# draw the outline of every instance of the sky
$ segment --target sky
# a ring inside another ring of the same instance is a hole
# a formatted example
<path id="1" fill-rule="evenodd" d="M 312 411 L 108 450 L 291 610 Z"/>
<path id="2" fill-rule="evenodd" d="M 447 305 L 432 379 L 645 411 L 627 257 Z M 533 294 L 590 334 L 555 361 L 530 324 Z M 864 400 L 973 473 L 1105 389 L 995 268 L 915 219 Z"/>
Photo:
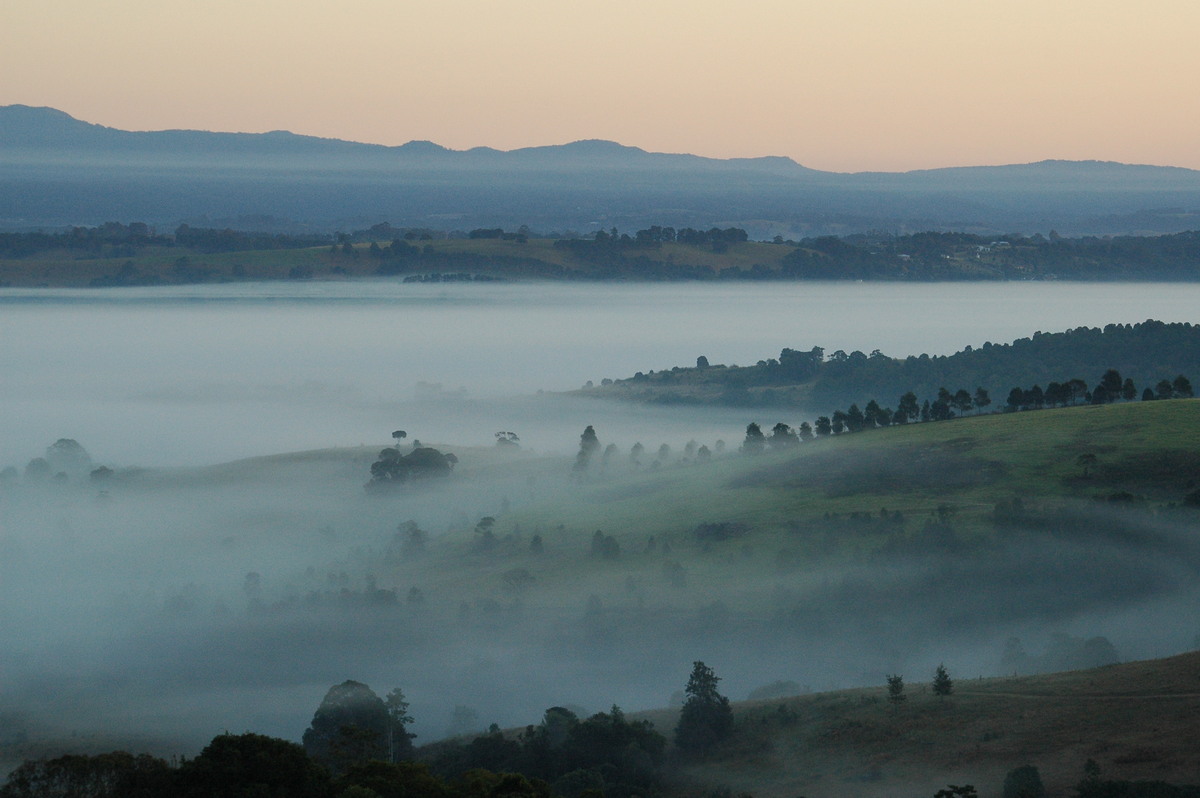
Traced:
<path id="1" fill-rule="evenodd" d="M 1192 0 L 738 0 L 610 0 L 604 3 L 549 0 L 5 0 L 0 5 L 0 103 L 55 107 L 85 121 L 131 130 L 183 128 L 251 132 L 275 130 L 392 145 L 427 139 L 458 150 L 482 145 L 508 150 L 598 137 L 659 152 L 688 152 L 717 158 L 783 155 L 809 167 L 838 171 L 892 170 L 1028 162 L 1050 158 L 1107 160 L 1200 168 L 1200 50 L 1193 41 L 1200 26 L 1200 4 Z"/>

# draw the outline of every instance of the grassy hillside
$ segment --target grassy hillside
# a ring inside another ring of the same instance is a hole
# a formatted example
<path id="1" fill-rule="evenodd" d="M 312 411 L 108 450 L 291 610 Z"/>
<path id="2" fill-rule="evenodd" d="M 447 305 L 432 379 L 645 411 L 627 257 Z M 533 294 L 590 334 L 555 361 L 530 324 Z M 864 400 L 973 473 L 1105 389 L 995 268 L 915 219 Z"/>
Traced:
<path id="1" fill-rule="evenodd" d="M 1056 681 L 973 681 L 978 675 L 1030 674 L 1190 650 L 1197 639 L 1200 507 L 1200 400 L 1170 400 L 981 416 L 831 437 L 759 455 L 739 455 L 737 440 L 707 463 L 675 453 L 656 465 L 653 453 L 596 455 L 585 471 L 573 469 L 574 459 L 504 449 L 441 447 L 459 457 L 454 475 L 375 495 L 363 490 L 377 447 L 270 456 L 202 469 L 118 470 L 103 484 L 7 484 L 12 556 L 37 566 L 37 545 L 54 546 L 48 562 L 83 561 L 107 631 L 95 673 L 85 657 L 51 666 L 18 651 L 0 708 L 11 730 L 0 738 L 0 761 L 127 740 L 159 739 L 155 753 L 178 754 L 177 740 L 206 729 L 181 710 L 199 693 L 220 697 L 238 685 L 226 714 L 250 705 L 276 725 L 262 731 L 298 737 L 324 690 L 348 677 L 405 689 L 423 742 L 439 738 L 457 704 L 477 708 L 480 726 L 531 723 L 549 706 L 576 704 L 591 710 L 667 706 L 697 659 L 715 668 L 733 699 L 779 680 L 824 691 L 858 687 L 864 691 L 817 695 L 743 708 L 738 738 L 713 760 L 687 769 L 688 778 L 768 795 L 905 795 L 926 795 L 947 782 L 996 783 L 1006 770 L 1029 761 L 1064 785 L 1090 755 L 1110 774 L 1183 780 L 1188 760 L 1169 743 L 1151 743 L 1153 729 L 1176 729 L 1176 705 L 1112 698 L 1125 727 L 1089 720 L 1085 687 L 1073 686 L 1069 720 L 1056 720 Z M 42 635 L 57 598 L 58 580 L 29 578 L 24 608 Z M 960 682 L 953 700 L 935 703 L 918 689 L 941 661 Z M 884 676 L 904 673 L 912 696 L 898 713 L 883 701 Z M 1175 686 L 1143 687 L 1118 675 L 1096 692 L 1173 693 Z M 137 679 L 114 680 L 122 661 L 137 663 Z M 140 706 L 116 721 L 111 706 Z"/>
<path id="2" fill-rule="evenodd" d="M 1049 796 L 1069 796 L 1083 775 L 1083 763 L 1092 758 L 1100 765 L 1102 779 L 1195 783 L 1200 772 L 1200 752 L 1193 743 L 1200 726 L 1200 653 L 1041 676 L 979 679 L 959 678 L 950 697 L 934 697 L 923 674 L 907 674 L 907 699 L 900 707 L 889 704 L 884 686 L 735 705 L 736 735 L 705 762 L 683 767 L 681 781 L 709 785 L 717 784 L 761 798 L 836 798 L 840 796 L 928 798 L 947 784 L 974 784 L 984 798 L 999 797 L 1006 772 L 1027 763 L 1037 766 Z M 674 726 L 672 712 L 648 713 L 660 729 Z"/>

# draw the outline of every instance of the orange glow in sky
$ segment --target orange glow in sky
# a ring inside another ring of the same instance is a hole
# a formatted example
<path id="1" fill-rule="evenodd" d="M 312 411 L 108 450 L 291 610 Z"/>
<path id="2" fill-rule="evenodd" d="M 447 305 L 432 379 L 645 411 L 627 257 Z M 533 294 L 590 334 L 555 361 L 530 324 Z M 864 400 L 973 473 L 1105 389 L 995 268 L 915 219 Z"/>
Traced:
<path id="1" fill-rule="evenodd" d="M 1003 0 L 742 0 L 738 2 L 505 0 L 6 0 L 0 6 L 0 103 L 53 106 L 86 121 L 137 131 L 178 128 L 255 132 L 281 130 L 391 145 L 424 138 L 458 150 L 480 145 L 508 149 L 600 137 L 654 151 L 695 153 L 715 157 L 788 156 L 809 167 L 840 171 L 887 170 L 1026 162 L 1049 158 L 1109 160 L 1200 168 L 1200 48 L 1193 43 L 1200 26 L 1200 4 L 1192 0 Z"/>

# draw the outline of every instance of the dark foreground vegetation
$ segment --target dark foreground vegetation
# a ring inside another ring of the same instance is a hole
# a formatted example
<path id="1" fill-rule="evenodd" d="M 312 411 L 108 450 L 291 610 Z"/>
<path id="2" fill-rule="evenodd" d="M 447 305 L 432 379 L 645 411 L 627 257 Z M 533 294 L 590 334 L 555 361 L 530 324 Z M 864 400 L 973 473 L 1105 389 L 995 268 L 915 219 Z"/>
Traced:
<path id="1" fill-rule="evenodd" d="M 647 718 L 629 718 L 616 707 L 583 720 L 566 707 L 550 707 L 537 725 L 448 740 L 414 749 L 406 732 L 407 704 L 398 689 L 382 700 L 367 686 L 351 680 L 329 689 L 300 744 L 253 733 L 217 735 L 196 757 L 172 761 L 124 752 L 27 760 L 0 787 L 0 798 L 426 798 L 622 798 L 684 795 L 717 798 L 767 795 L 903 795 L 925 798 L 1047 798 L 1197 798 L 1200 786 L 1121 776 L 1141 769 L 1186 773 L 1196 760 L 1188 748 L 1196 699 L 1190 691 L 1198 655 L 1030 679 L 956 680 L 940 665 L 927 684 L 908 684 L 897 674 L 879 688 L 750 702 L 733 706 L 715 689 L 719 678 L 702 662 L 695 663 L 671 745 Z M 1142 726 L 1158 715 L 1154 732 Z"/>
<path id="2" fill-rule="evenodd" d="M 571 231 L 537 233 L 523 226 L 512 232 L 499 228 L 458 231 L 393 227 L 386 222 L 353 232 L 330 234 L 262 233 L 184 225 L 164 232 L 142 223 L 109 223 L 93 228 L 78 227 L 61 231 L 0 233 L 0 284 L 117 286 L 181 284 L 271 279 L 331 279 L 385 275 L 424 281 L 454 274 L 456 279 L 719 280 L 878 280 L 903 281 L 986 280 L 1153 280 L 1190 281 L 1200 279 L 1200 231 L 1150 236 L 1064 238 L 1055 234 L 987 236 L 965 233 L 866 234 L 752 242 L 743 228 L 694 229 L 655 225 L 629 233 L 613 228 L 586 233 Z"/>

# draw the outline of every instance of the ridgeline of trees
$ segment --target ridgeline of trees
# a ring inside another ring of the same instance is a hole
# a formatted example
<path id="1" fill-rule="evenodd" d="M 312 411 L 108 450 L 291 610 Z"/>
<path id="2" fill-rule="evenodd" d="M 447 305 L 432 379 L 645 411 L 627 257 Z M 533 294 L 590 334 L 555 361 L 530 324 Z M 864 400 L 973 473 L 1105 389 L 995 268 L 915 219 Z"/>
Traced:
<path id="1" fill-rule="evenodd" d="M 859 234 L 842 238 L 827 236 L 796 241 L 796 249 L 783 258 L 782 269 L 784 277 L 803 279 L 943 280 L 948 279 L 1140 279 L 1193 280 L 1200 276 L 1200 230 L 1160 236 L 1135 236 L 1064 238 L 1051 231 L 1048 237 L 1037 234 L 1032 236 L 1008 235 L 997 237 L 961 233 L 932 231 L 900 236 Z"/>
<path id="2" fill-rule="evenodd" d="M 73 755 L 26 761 L 0 787 L 0 798 L 48 798 L 53 795 L 86 798 L 210 798 L 214 796 L 269 796 L 273 798 L 492 798 L 550 798 L 554 796 L 658 796 L 667 741 L 649 721 L 629 720 L 617 706 L 583 720 L 563 706 L 547 708 L 541 722 L 507 737 L 495 724 L 483 735 L 442 741 L 418 751 L 412 747 L 407 699 L 398 687 L 382 699 L 364 683 L 349 681 L 329 688 L 300 744 L 251 733 L 219 735 L 197 756 L 174 765 L 156 757 L 118 752 L 93 756 Z"/>
<path id="3" fill-rule="evenodd" d="M 0 233 L 0 258 L 26 258 L 46 253 L 64 252 L 73 257 L 91 258 L 134 257 L 149 248 L 178 247 L 208 253 L 305 248 L 329 244 L 333 236 L 314 234 L 306 235 L 248 232 L 229 229 L 194 228 L 186 224 L 179 225 L 172 233 L 162 233 L 139 221 L 126 225 L 116 222 L 108 222 L 96 227 L 75 227 L 61 232 L 22 232 Z"/>
<path id="4" fill-rule="evenodd" d="M 988 391 L 979 386 L 973 394 L 962 388 L 954 392 L 941 386 L 934 401 L 927 399 L 920 403 L 916 394 L 910 391 L 901 396 L 895 410 L 882 406 L 874 399 L 869 400 L 863 409 L 852 403 L 847 410 L 836 410 L 829 416 L 819 416 L 812 425 L 804 421 L 796 430 L 781 421 L 774 426 L 770 437 L 765 436 L 756 421 L 748 424 L 741 450 L 744 454 L 759 454 L 767 448 L 785 448 L 813 438 L 852 433 L 888 426 L 948 420 L 974 412 L 982 412 L 992 404 Z M 1003 412 L 1015 412 L 1083 404 L 1104 404 L 1138 399 L 1137 387 L 1130 378 L 1123 379 L 1117 370 L 1109 368 L 1091 391 L 1083 380 L 1074 378 L 1061 382 L 1050 382 L 1045 389 L 1036 384 L 1027 390 L 1015 386 L 1009 393 Z M 1153 389 L 1147 387 L 1141 394 L 1141 401 L 1193 398 L 1194 394 L 1189 378 L 1181 374 L 1173 380 L 1161 379 Z"/>
<path id="5" fill-rule="evenodd" d="M 935 397 L 944 386 L 981 387 L 994 397 L 1003 398 L 1013 385 L 1042 385 L 1114 369 L 1140 387 L 1156 389 L 1162 380 L 1173 380 L 1178 374 L 1200 374 L 1200 325 L 1149 320 L 1136 324 L 1107 324 L 1103 329 L 1083 327 L 1059 333 L 1036 333 L 1008 344 L 985 343 L 947 356 L 918 355 L 892 359 L 876 349 L 869 354 L 839 350 L 827 355 L 821 346 L 805 351 L 784 348 L 778 356 L 744 367 L 709 364 L 707 358 L 699 358 L 696 367 L 638 374 L 592 389 L 601 394 L 616 393 L 634 400 L 666 404 L 719 404 L 733 406 L 843 406 L 872 397 L 898 396 L 908 391 L 923 397 Z M 1124 387 L 1105 386 L 1107 392 L 1121 394 Z"/>
<path id="6" fill-rule="evenodd" d="M 160 232 L 146 224 L 109 222 L 93 228 L 77 227 L 59 232 L 0 232 L 0 259 L 102 259 L 174 252 L 178 256 L 329 247 L 329 259 L 315 273 L 310 263 L 296 262 L 294 271 L 271 271 L 272 276 L 302 279 L 320 276 L 417 274 L 444 271 L 551 279 L 733 280 L 781 280 L 834 279 L 919 281 L 1012 279 L 1147 280 L 1200 280 L 1200 230 L 1160 236 L 1091 237 L 1068 239 L 1052 234 L 988 236 L 947 232 L 925 232 L 906 235 L 862 234 L 839 238 L 833 236 L 751 243 L 746 230 L 738 227 L 699 229 L 654 225 L 631 234 L 612 228 L 584 234 L 573 231 L 539 234 L 522 225 L 515 232 L 495 227 L 452 231 L 394 227 L 385 222 L 361 230 L 331 234 L 272 233 L 181 225 L 171 232 Z M 245 273 L 222 274 L 194 266 L 174 271 L 109 275 L 94 285 L 136 285 L 253 278 Z M 491 240 L 504 244 L 481 249 L 475 243 Z M 541 246 L 523 246 L 539 238 Z"/>

